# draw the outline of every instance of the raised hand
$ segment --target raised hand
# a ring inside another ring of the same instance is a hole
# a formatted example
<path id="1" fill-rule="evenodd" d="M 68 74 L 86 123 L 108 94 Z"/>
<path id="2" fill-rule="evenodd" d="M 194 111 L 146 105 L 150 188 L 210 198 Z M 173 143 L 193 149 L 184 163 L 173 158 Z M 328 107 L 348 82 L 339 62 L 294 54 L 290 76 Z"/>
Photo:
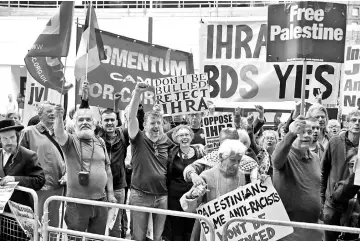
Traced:
<path id="1" fill-rule="evenodd" d="M 299 116 L 294 122 L 290 124 L 289 129 L 290 132 L 296 134 L 301 134 L 305 132 L 306 124 L 306 122 L 305 117 L 301 116 Z"/>

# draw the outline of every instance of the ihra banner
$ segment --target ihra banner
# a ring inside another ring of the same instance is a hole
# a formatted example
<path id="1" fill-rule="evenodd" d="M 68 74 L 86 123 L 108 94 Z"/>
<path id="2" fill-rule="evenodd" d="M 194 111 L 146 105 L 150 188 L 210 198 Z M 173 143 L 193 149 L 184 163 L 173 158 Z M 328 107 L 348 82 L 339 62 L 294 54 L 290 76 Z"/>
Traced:
<path id="1" fill-rule="evenodd" d="M 273 186 L 270 178 L 263 183 L 259 181 L 239 188 L 205 204 L 197 208 L 197 213 L 206 216 L 212 220 L 215 230 L 215 241 L 222 241 L 223 229 L 224 225 L 232 218 L 239 217 L 255 218 L 264 219 L 284 221 L 290 221 L 282 202 L 277 192 Z M 289 227 L 272 225 L 265 225 L 257 223 L 235 222 L 229 226 L 226 235 L 228 241 L 251 240 L 271 240 L 275 241 L 288 235 L 293 232 L 293 228 Z M 205 234 L 207 241 L 210 241 L 210 229 L 204 221 L 200 221 L 203 233 Z"/>
<path id="2" fill-rule="evenodd" d="M 344 63 L 344 52 L 346 36 L 346 31 L 347 9 L 346 4 L 319 2 L 313 2 L 304 1 L 285 4 L 269 5 L 268 10 L 267 54 L 267 62 L 281 62 L 303 60 L 314 61 Z"/>
<path id="3" fill-rule="evenodd" d="M 209 73 L 210 97 L 213 99 L 216 106 L 225 106 L 230 102 L 268 102 L 297 101 L 301 100 L 301 94 L 302 72 L 303 64 L 298 62 L 284 62 L 270 63 L 266 62 L 266 40 L 267 22 L 264 17 L 263 20 L 248 18 L 242 20 L 212 21 L 206 22 L 201 25 L 200 50 L 200 67 L 202 72 Z M 318 93 L 319 88 L 323 93 L 323 104 L 336 104 L 338 98 L 338 94 L 341 65 L 340 63 L 320 62 L 308 62 L 306 69 L 306 88 L 305 97 L 308 102 L 316 102 L 315 97 Z M 334 52 L 327 49 L 327 53 Z"/>
<path id="4" fill-rule="evenodd" d="M 351 46 L 347 46 L 346 51 L 346 57 L 344 71 L 342 75 L 343 78 L 341 82 L 342 84 L 341 89 L 342 87 L 342 106 L 343 104 L 342 113 L 347 115 L 351 110 L 356 109 L 360 109 L 360 59 L 359 61 L 360 55 L 360 45 L 353 45 Z"/>
<path id="5" fill-rule="evenodd" d="M 157 79 L 155 81 L 155 86 L 156 102 L 163 106 L 164 115 L 179 115 L 200 112 L 208 109 L 205 99 L 208 99 L 210 96 L 209 91 L 208 78 L 208 74 L 191 74 L 193 75 L 188 75 L 172 77 Z"/>
<path id="6" fill-rule="evenodd" d="M 203 128 L 205 135 L 205 139 L 208 152 L 209 151 L 217 150 L 219 148 L 220 142 L 220 133 L 223 128 L 228 127 L 234 127 L 234 118 L 232 113 L 227 113 L 229 114 L 224 114 L 213 116 L 207 116 L 202 118 Z"/>
<path id="7" fill-rule="evenodd" d="M 101 31 L 101 36 L 104 44 L 106 55 L 106 59 L 101 61 L 100 66 L 88 74 L 88 79 L 90 84 L 89 93 L 89 104 L 106 108 L 113 108 L 114 104 L 113 96 L 117 92 L 121 93 L 120 109 L 124 110 L 130 101 L 132 92 L 137 82 L 145 82 L 153 86 L 154 79 L 172 76 L 180 76 L 194 73 L 192 54 L 148 43 L 103 31 Z M 145 110 L 149 110 L 154 105 L 155 99 L 154 89 L 152 88 L 141 95 L 143 105 Z M 76 104 L 81 102 L 80 97 L 82 92 L 80 83 L 76 81 Z M 82 33 L 82 29 L 78 27 L 78 35 Z"/>

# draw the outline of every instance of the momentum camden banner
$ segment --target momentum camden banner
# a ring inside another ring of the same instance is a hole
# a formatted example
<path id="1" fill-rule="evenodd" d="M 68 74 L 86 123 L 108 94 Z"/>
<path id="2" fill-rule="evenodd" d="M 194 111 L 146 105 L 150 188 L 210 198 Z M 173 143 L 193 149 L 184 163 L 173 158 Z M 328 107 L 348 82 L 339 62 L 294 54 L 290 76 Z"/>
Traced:
<path id="1" fill-rule="evenodd" d="M 210 94 L 209 95 L 208 74 L 191 74 L 189 75 L 179 76 L 157 79 L 155 81 L 155 85 L 156 103 L 162 105 L 164 113 L 164 115 L 177 115 L 193 113 L 200 112 L 208 109 L 205 99 L 209 98 Z"/>
<path id="2" fill-rule="evenodd" d="M 342 75 L 341 88 L 342 92 L 342 114 L 348 114 L 352 110 L 358 108 L 360 109 L 360 50 L 360 45 L 350 45 L 352 46 L 347 46 L 346 51 L 346 56 L 344 67 L 344 71 Z"/>
<path id="3" fill-rule="evenodd" d="M 319 2 L 302 1 L 285 4 L 279 4 L 269 5 L 268 10 L 268 20 L 267 47 L 267 62 L 282 62 L 304 60 L 310 61 L 331 62 L 344 63 L 344 53 L 346 29 L 347 11 L 346 4 Z"/>
<path id="4" fill-rule="evenodd" d="M 231 102 L 238 102 L 297 101 L 301 99 L 302 68 L 302 62 L 280 62 L 266 63 L 266 49 L 267 23 L 266 18 L 261 19 L 245 18 L 244 19 L 231 21 L 210 21 L 203 23 L 200 32 L 201 36 L 200 41 L 200 67 L 202 71 L 209 73 L 210 97 L 215 99 L 215 105 Z M 337 63 L 323 62 L 308 62 L 306 70 L 306 88 L 305 99 L 316 103 L 315 97 L 319 88 L 323 93 L 323 104 L 336 104 L 341 64 Z"/>
<path id="5" fill-rule="evenodd" d="M 123 111 L 129 103 L 131 98 L 131 94 L 137 82 L 142 81 L 146 82 L 154 86 L 154 80 L 159 78 L 185 75 L 194 73 L 193 60 L 192 54 L 148 43 L 103 31 L 101 31 L 101 36 L 104 44 L 106 55 L 106 59 L 101 61 L 100 66 L 88 74 L 88 79 L 90 86 L 89 101 L 90 105 L 98 106 L 106 108 L 113 108 L 114 104 L 113 97 L 116 92 L 120 92 L 122 94 L 120 107 Z M 142 102 L 145 110 L 151 108 L 155 102 L 155 95 L 154 89 L 144 92 Z M 80 104 L 81 89 L 81 85 L 78 81 L 76 84 L 76 103 Z M 81 28 L 78 28 L 77 35 L 81 34 Z"/>
<path id="6" fill-rule="evenodd" d="M 243 217 L 265 219 L 285 221 L 290 221 L 282 202 L 269 177 L 264 183 L 260 183 L 260 181 L 246 185 L 224 195 L 197 208 L 197 213 L 210 218 L 213 222 L 215 230 L 215 241 L 222 241 L 223 228 L 226 222 L 235 217 Z M 230 225 L 226 233 L 228 241 L 249 240 L 271 240 L 275 241 L 292 233 L 294 228 L 290 227 L 269 225 L 264 225 L 257 223 L 235 222 Z M 203 233 L 205 234 L 207 240 L 210 241 L 210 232 L 206 222 L 200 221 Z"/>
<path id="7" fill-rule="evenodd" d="M 204 131 L 205 135 L 205 140 L 207 148 L 208 148 L 207 151 L 211 151 L 216 150 L 219 148 L 220 144 L 220 138 L 219 140 L 221 128 L 222 129 L 226 127 L 234 127 L 234 117 L 233 113 L 228 113 L 224 114 L 220 114 L 215 116 L 206 116 L 202 118 L 202 127 Z"/>

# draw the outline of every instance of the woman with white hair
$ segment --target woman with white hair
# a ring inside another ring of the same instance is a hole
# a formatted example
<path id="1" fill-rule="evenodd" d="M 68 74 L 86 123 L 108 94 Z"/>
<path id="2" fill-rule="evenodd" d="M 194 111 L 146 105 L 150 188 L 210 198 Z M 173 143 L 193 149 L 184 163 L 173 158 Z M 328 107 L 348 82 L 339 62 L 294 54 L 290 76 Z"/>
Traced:
<path id="1" fill-rule="evenodd" d="M 206 203 L 221 196 L 238 188 L 238 187 L 246 185 L 245 177 L 245 173 L 240 170 L 239 166 L 242 158 L 246 150 L 245 146 L 237 140 L 225 140 L 220 146 L 218 153 L 220 161 L 218 164 L 211 169 L 207 170 L 200 174 L 200 177 L 203 178 L 206 184 L 204 185 L 193 186 L 192 189 L 183 195 L 180 200 L 181 205 L 184 211 L 189 212 L 194 212 L 201 203 Z M 206 239 L 202 232 L 200 240 L 205 241 Z"/>

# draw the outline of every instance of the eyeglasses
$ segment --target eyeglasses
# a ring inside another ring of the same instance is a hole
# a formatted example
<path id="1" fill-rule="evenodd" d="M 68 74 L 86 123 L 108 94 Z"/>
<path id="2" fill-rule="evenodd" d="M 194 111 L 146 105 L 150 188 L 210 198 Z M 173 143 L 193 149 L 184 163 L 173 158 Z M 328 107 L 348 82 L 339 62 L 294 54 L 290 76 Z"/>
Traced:
<path id="1" fill-rule="evenodd" d="M 277 139 L 274 137 L 265 137 L 264 139 L 266 140 L 275 141 Z"/>

